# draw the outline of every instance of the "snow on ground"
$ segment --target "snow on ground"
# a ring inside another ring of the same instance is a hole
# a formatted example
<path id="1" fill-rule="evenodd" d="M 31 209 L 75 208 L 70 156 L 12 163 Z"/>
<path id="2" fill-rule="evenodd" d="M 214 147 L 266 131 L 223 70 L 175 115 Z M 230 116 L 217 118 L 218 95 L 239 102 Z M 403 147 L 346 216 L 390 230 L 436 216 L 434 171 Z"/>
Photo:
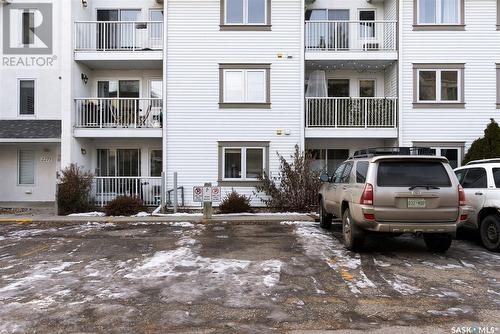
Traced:
<path id="1" fill-rule="evenodd" d="M 105 213 L 101 212 L 91 212 L 87 213 L 79 213 L 67 215 L 70 217 L 105 217 L 106 215 Z"/>

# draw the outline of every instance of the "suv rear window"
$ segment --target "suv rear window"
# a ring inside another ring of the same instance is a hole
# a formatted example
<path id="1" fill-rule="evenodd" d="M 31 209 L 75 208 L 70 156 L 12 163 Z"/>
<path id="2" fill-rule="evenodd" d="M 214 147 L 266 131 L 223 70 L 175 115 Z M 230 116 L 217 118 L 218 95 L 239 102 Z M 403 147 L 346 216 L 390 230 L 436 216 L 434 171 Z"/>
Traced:
<path id="1" fill-rule="evenodd" d="M 445 168 L 441 162 L 437 161 L 381 161 L 378 166 L 377 185 L 383 187 L 401 187 L 424 186 L 447 187 L 451 187 L 451 180 Z"/>
<path id="2" fill-rule="evenodd" d="M 493 168 L 493 172 L 494 180 L 496 187 L 496 188 L 500 188 L 500 168 Z"/>

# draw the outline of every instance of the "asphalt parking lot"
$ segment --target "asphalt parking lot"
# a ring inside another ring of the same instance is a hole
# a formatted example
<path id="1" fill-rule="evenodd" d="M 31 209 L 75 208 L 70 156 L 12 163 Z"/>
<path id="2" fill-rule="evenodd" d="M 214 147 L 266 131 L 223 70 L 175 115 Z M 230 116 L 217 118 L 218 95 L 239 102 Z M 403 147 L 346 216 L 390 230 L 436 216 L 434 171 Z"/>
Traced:
<path id="1" fill-rule="evenodd" d="M 225 223 L 210 225 L 183 223 L 145 223 L 115 224 L 93 223 L 74 225 L 31 224 L 27 225 L 9 224 L 0 225 L 0 333 L 163 333 L 167 332 L 198 333 L 297 333 L 373 331 L 383 333 L 453 332 L 459 326 L 479 326 L 494 329 L 500 326 L 500 255 L 485 251 L 476 239 L 455 241 L 447 255 L 429 254 L 422 240 L 411 237 L 370 239 L 365 251 L 359 254 L 346 251 L 341 245 L 338 227 L 332 231 L 322 231 L 316 223 L 296 222 L 262 224 L 239 224 Z"/>

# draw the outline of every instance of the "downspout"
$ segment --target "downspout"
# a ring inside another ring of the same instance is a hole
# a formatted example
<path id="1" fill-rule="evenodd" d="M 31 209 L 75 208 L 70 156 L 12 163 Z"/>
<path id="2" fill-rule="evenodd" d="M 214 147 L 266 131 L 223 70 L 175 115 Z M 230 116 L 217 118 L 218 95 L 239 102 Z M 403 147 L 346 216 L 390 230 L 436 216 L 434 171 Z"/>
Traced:
<path id="1" fill-rule="evenodd" d="M 306 5 L 304 0 L 300 2 L 301 9 L 300 13 L 301 17 L 300 19 L 301 29 L 300 40 L 300 73 L 301 93 L 300 110 L 301 114 L 300 141 L 299 145 L 301 150 L 304 151 L 306 150 L 305 136 L 306 128 L 306 121 L 305 112 L 306 114 L 305 105 L 306 101 L 305 98 L 305 7 Z"/>
<path id="2" fill-rule="evenodd" d="M 168 13 L 167 9 L 168 5 L 168 1 L 164 1 L 163 34 L 163 86 L 163 113 L 162 120 L 163 118 L 162 127 L 162 179 L 164 192 L 162 198 L 162 203 L 163 209 L 166 209 L 166 198 L 168 190 L 167 155 L 167 55 L 168 35 L 167 37 L 168 29 Z"/>

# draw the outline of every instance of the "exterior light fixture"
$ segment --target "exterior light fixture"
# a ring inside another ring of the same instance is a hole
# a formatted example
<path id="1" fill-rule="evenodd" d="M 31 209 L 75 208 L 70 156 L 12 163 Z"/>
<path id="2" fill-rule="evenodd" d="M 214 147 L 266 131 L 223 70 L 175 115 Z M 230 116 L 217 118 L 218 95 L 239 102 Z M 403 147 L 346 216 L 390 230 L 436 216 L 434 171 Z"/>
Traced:
<path id="1" fill-rule="evenodd" d="M 82 73 L 81 76 L 81 78 L 85 85 L 87 84 L 89 79 L 87 75 L 84 73 Z"/>

